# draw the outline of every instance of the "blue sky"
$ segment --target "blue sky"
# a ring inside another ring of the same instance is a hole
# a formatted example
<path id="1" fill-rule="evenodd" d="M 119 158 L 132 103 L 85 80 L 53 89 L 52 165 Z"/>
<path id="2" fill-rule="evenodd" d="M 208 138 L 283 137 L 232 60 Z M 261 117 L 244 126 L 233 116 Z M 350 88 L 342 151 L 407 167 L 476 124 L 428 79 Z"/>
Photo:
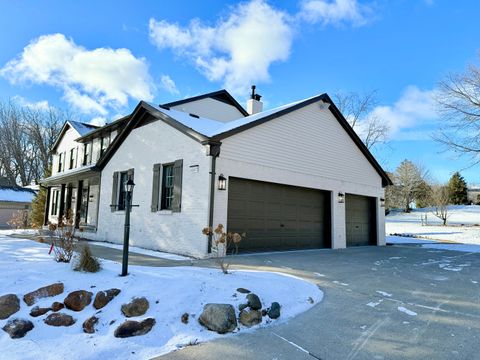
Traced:
<path id="1" fill-rule="evenodd" d="M 375 150 L 375 154 L 386 170 L 393 170 L 404 157 L 417 162 L 430 170 L 432 177 L 445 182 L 453 171 L 461 170 L 468 182 L 480 183 L 479 167 L 466 169 L 469 162 L 441 149 L 431 138 L 442 122 L 434 108 L 433 95 L 437 84 L 446 74 L 464 70 L 467 65 L 478 61 L 480 26 L 478 22 L 479 1 L 401 0 L 394 1 L 316 0 L 282 1 L 209 1 L 208 6 L 199 1 L 160 2 L 156 1 L 27 1 L 15 2 L 2 0 L 0 15 L 0 99 L 13 98 L 22 103 L 42 107 L 48 104 L 68 109 L 84 120 L 97 122 L 108 121 L 131 111 L 140 99 L 161 103 L 227 87 L 242 104 L 246 100 L 249 85 L 255 83 L 267 107 L 273 107 L 321 93 L 377 91 L 378 103 L 375 114 L 390 125 L 390 143 Z"/>

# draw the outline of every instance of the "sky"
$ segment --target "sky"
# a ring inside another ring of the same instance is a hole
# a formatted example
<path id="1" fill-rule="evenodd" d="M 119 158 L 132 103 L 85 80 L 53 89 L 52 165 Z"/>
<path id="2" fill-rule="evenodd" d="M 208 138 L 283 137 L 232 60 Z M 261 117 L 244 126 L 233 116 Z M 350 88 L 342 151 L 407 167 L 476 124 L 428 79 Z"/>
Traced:
<path id="1" fill-rule="evenodd" d="M 440 0 L 295 0 L 270 1 L 260 0 L 234 1 L 90 1 L 0 1 L 0 100 L 13 100 L 22 105 L 41 108 L 52 106 L 66 109 L 80 120 L 101 125 L 131 112 L 140 100 L 163 103 L 225 88 L 243 105 L 248 97 L 250 85 L 255 84 L 267 109 L 322 93 L 376 93 L 377 105 L 371 112 L 389 126 L 388 143 L 372 150 L 386 171 L 393 171 L 403 159 L 409 159 L 428 169 L 433 180 L 446 182 L 453 172 L 460 171 L 469 183 L 480 183 L 479 165 L 471 168 L 469 160 L 447 151 L 432 139 L 443 123 L 434 101 L 437 84 L 450 73 L 463 72 L 469 64 L 478 64 L 480 25 L 478 21 L 480 2 L 473 0 L 454 1 Z"/>

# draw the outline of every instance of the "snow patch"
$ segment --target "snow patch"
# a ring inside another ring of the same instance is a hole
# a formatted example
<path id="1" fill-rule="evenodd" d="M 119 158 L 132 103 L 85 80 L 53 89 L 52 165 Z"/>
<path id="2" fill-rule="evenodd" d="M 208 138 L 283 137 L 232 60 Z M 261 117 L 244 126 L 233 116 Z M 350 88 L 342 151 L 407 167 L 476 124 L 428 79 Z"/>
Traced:
<path id="1" fill-rule="evenodd" d="M 392 294 L 382 291 L 378 291 L 377 289 L 376 293 L 378 293 L 386 297 L 391 297 L 392 295 Z"/>
<path id="2" fill-rule="evenodd" d="M 417 316 L 417 313 L 406 308 L 401 306 L 397 307 L 398 311 L 402 312 L 410 316 Z"/>

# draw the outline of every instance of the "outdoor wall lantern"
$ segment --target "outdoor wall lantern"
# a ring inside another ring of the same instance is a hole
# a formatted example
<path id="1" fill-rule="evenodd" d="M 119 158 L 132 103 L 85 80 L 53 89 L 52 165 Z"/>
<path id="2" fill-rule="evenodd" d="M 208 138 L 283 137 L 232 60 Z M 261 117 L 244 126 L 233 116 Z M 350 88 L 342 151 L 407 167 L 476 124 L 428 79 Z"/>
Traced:
<path id="1" fill-rule="evenodd" d="M 125 197 L 125 212 L 124 235 L 123 253 L 122 266 L 122 271 L 121 276 L 126 276 L 128 273 L 128 265 L 129 243 L 130 221 L 130 213 L 132 205 L 132 197 L 135 184 L 130 176 L 128 180 L 124 183 Z"/>
<path id="2" fill-rule="evenodd" d="M 338 194 L 338 203 L 344 203 L 345 201 L 345 197 L 344 193 L 340 192 Z"/>
<path id="3" fill-rule="evenodd" d="M 226 177 L 222 174 L 220 174 L 218 178 L 218 190 L 226 190 L 227 182 L 227 181 Z"/>
<path id="4" fill-rule="evenodd" d="M 380 205 L 381 207 L 385 207 L 385 198 L 380 198 Z"/>

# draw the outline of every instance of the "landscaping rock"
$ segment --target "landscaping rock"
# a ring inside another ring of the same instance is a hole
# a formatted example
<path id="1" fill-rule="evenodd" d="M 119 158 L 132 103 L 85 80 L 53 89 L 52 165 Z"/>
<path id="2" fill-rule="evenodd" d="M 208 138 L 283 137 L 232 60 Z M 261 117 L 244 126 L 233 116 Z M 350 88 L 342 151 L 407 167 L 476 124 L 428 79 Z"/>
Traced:
<path id="1" fill-rule="evenodd" d="M 28 320 L 18 319 L 12 319 L 14 320 L 9 320 L 6 325 L 2 328 L 5 332 L 7 332 L 12 339 L 21 338 L 25 336 L 27 332 L 28 332 L 34 328 L 34 326 L 32 322 Z"/>
<path id="2" fill-rule="evenodd" d="M 272 319 L 276 319 L 280 317 L 280 311 L 281 307 L 279 303 L 277 302 L 273 302 L 267 312 L 268 316 Z"/>
<path id="3" fill-rule="evenodd" d="M 64 304 L 66 308 L 74 311 L 81 311 L 87 306 L 91 303 L 93 294 L 94 293 L 83 290 L 80 290 L 69 293 L 68 295 L 64 300 Z"/>
<path id="4" fill-rule="evenodd" d="M 59 327 L 60 326 L 69 326 L 73 325 L 76 321 L 72 316 L 62 313 L 53 313 L 48 316 L 47 317 L 44 321 L 47 325 Z"/>
<path id="5" fill-rule="evenodd" d="M 247 295 L 247 299 L 248 305 L 252 310 L 260 310 L 262 307 L 261 301 L 257 295 L 253 293 L 251 293 Z"/>
<path id="6" fill-rule="evenodd" d="M 140 297 L 142 298 L 133 298 L 131 302 L 127 304 L 122 304 L 121 309 L 122 313 L 127 317 L 130 317 L 141 316 L 145 314 L 149 308 L 149 304 L 148 300 L 144 297 Z"/>
<path id="7" fill-rule="evenodd" d="M 243 325 L 249 327 L 256 325 L 262 322 L 262 315 L 260 311 L 256 310 L 244 310 L 240 312 L 239 318 L 239 322 Z"/>
<path id="8" fill-rule="evenodd" d="M 189 315 L 188 313 L 184 313 L 181 317 L 181 322 L 185 324 L 188 324 L 189 320 Z"/>
<path id="9" fill-rule="evenodd" d="M 202 313 L 199 318 L 199 323 L 211 331 L 215 331 L 220 334 L 231 332 L 237 327 L 237 322 L 235 314 L 235 310 L 233 306 L 229 304 L 214 304 L 210 303 L 205 305 Z"/>
<path id="10" fill-rule="evenodd" d="M 121 291 L 122 290 L 114 288 L 104 291 L 100 291 L 96 294 L 93 305 L 96 310 L 100 309 L 106 306 L 112 299 L 118 295 Z"/>
<path id="11" fill-rule="evenodd" d="M 251 291 L 247 289 L 243 288 L 237 288 L 237 292 L 245 294 L 251 293 Z"/>
<path id="12" fill-rule="evenodd" d="M 248 308 L 248 304 L 239 304 L 238 307 L 239 311 L 241 311 L 247 308 Z"/>
<path id="13" fill-rule="evenodd" d="M 55 312 L 59 311 L 65 307 L 66 306 L 62 303 L 58 302 L 54 302 L 51 306 L 51 310 L 54 312 Z"/>
<path id="14" fill-rule="evenodd" d="M 8 294 L 6 295 L 0 296 L 0 319 L 3 320 L 8 318 L 13 314 L 19 311 L 20 309 L 20 302 L 18 298 L 15 294 Z"/>
<path id="15" fill-rule="evenodd" d="M 37 317 L 46 314 L 49 310 L 50 312 L 51 308 L 41 308 L 37 306 L 36 306 L 30 310 L 30 316 L 35 317 Z"/>
<path id="16" fill-rule="evenodd" d="M 98 323 L 99 319 L 98 317 L 94 316 L 93 316 L 85 320 L 85 321 L 82 326 L 83 327 L 83 331 L 90 334 L 95 333 L 95 325 Z"/>
<path id="17" fill-rule="evenodd" d="M 129 320 L 120 325 L 114 332 L 114 336 L 118 338 L 123 338 L 137 336 L 146 334 L 152 329 L 156 322 L 154 318 L 148 318 L 140 322 Z"/>
<path id="18" fill-rule="evenodd" d="M 23 299 L 25 303 L 29 306 L 33 305 L 37 300 L 38 299 L 48 297 L 52 297 L 60 294 L 63 293 L 64 289 L 64 284 L 62 283 L 55 283 L 38 289 L 25 295 L 24 295 Z"/>

